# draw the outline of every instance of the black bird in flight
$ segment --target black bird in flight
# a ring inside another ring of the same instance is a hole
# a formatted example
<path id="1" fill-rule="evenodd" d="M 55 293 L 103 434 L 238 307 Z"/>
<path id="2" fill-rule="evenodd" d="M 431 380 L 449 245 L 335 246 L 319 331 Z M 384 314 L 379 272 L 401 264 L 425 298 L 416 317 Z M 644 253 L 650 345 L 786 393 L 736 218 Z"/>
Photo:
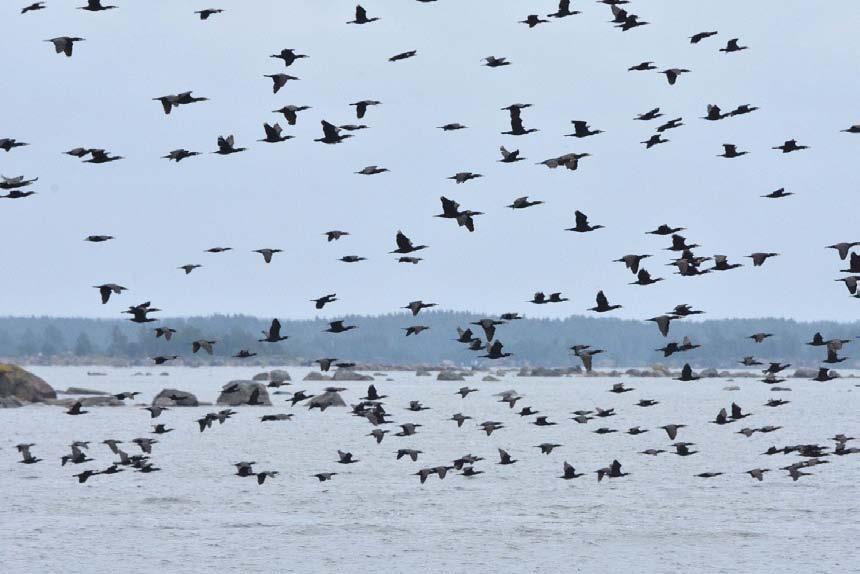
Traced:
<path id="1" fill-rule="evenodd" d="M 265 138 L 257 141 L 269 143 L 277 143 L 285 141 L 294 137 L 289 135 L 282 135 L 282 127 L 277 123 L 271 125 L 267 123 L 263 123 Z"/>
<path id="2" fill-rule="evenodd" d="M 240 147 L 238 148 L 234 147 L 235 143 L 234 136 L 231 134 L 225 138 L 222 136 L 218 136 L 217 142 L 218 150 L 212 153 L 223 155 L 228 155 L 244 151 L 248 148 Z"/>
<path id="3" fill-rule="evenodd" d="M 115 294 L 119 295 L 124 291 L 128 289 L 124 287 L 113 283 L 99 285 L 93 287 L 98 289 L 101 296 L 102 304 L 106 304 L 109 301 L 111 294 Z"/>
<path id="4" fill-rule="evenodd" d="M 12 148 L 27 146 L 31 144 L 25 142 L 21 142 L 13 138 L 0 138 L 0 149 L 1 149 L 7 152 L 11 151 Z M 13 181 L 19 178 L 12 178 L 10 179 L 3 177 L 4 182 Z"/>
<path id="5" fill-rule="evenodd" d="M 610 305 L 608 299 L 602 290 L 599 290 L 596 296 L 596 306 L 589 309 L 589 310 L 601 313 L 611 311 L 617 309 L 622 308 L 622 305 Z"/>
<path id="6" fill-rule="evenodd" d="M 406 254 L 425 249 L 429 246 L 423 245 L 414 246 L 412 242 L 402 231 L 397 231 L 396 240 L 397 249 L 389 253 L 395 253 Z"/>
<path id="7" fill-rule="evenodd" d="M 271 79 L 273 83 L 273 93 L 277 94 L 281 88 L 285 86 L 289 80 L 299 80 L 300 78 L 290 75 L 282 73 L 276 74 L 267 74 L 263 76 Z"/>
<path id="8" fill-rule="evenodd" d="M 308 58 L 309 56 L 302 54 L 296 54 L 294 49 L 283 49 L 277 54 L 270 55 L 270 58 L 274 58 L 281 59 L 284 63 L 286 68 L 290 66 L 298 59 L 304 58 Z"/>
<path id="9" fill-rule="evenodd" d="M 417 50 L 413 50 L 399 53 L 387 59 L 390 62 L 394 62 L 411 58 L 417 54 Z"/>
<path id="10" fill-rule="evenodd" d="M 603 225 L 592 225 L 588 223 L 588 217 L 582 212 L 577 210 L 575 213 L 575 227 L 566 229 L 566 231 L 572 231 L 581 233 L 594 231 L 603 228 Z"/>
<path id="11" fill-rule="evenodd" d="M 161 158 L 166 159 L 177 162 L 178 163 L 184 159 L 195 156 L 200 155 L 200 153 L 198 152 L 189 151 L 184 149 L 177 149 L 172 151 L 167 155 Z"/>
<path id="12" fill-rule="evenodd" d="M 547 14 L 547 17 L 562 18 L 578 14 L 582 13 L 576 10 L 572 11 L 570 9 L 570 0 L 560 0 L 557 11 L 555 13 Z"/>
<path id="13" fill-rule="evenodd" d="M 516 136 L 525 135 L 539 131 L 535 128 L 525 129 L 521 118 L 521 109 L 531 106 L 531 104 L 515 104 L 502 109 L 508 109 L 510 117 L 511 131 L 500 132 L 505 135 L 512 135 Z"/>
<path id="14" fill-rule="evenodd" d="M 512 64 L 506 60 L 508 59 L 503 57 L 499 58 L 493 56 L 489 56 L 484 58 L 485 66 L 493 68 L 498 67 L 507 66 Z"/>
<path id="15" fill-rule="evenodd" d="M 362 100 L 357 102 L 349 104 L 356 107 L 356 115 L 357 119 L 362 119 L 365 115 L 369 106 L 374 106 L 382 104 L 380 101 L 372 100 Z"/>
<path id="16" fill-rule="evenodd" d="M 348 134 L 340 135 L 341 129 L 322 119 L 321 123 L 323 130 L 323 137 L 313 140 L 315 141 L 327 144 L 336 144 L 340 143 L 345 139 L 352 137 L 352 134 Z"/>
<path id="17" fill-rule="evenodd" d="M 202 10 L 193 12 L 199 15 L 200 20 L 204 21 L 209 19 L 208 18 L 212 15 L 221 13 L 225 10 L 221 9 L 206 9 Z"/>
<path id="18" fill-rule="evenodd" d="M 681 74 L 691 72 L 691 70 L 682 68 L 672 68 L 659 72 L 667 76 L 666 77 L 669 85 L 674 85 Z"/>
<path id="19" fill-rule="evenodd" d="M 355 20 L 346 22 L 349 24 L 357 24 L 361 25 L 380 20 L 378 17 L 368 18 L 366 10 L 360 5 L 357 5 L 355 9 Z"/>
<path id="20" fill-rule="evenodd" d="M 23 8 L 20 13 L 24 14 L 31 11 L 36 11 L 46 9 L 45 2 L 41 2 L 36 2 L 29 5 Z"/>
<path id="21" fill-rule="evenodd" d="M 542 20 L 539 16 L 535 14 L 531 14 L 524 20 L 518 22 L 527 24 L 530 29 L 533 28 L 539 24 L 544 23 L 548 23 L 550 20 Z"/>
<path id="22" fill-rule="evenodd" d="M 192 91 L 188 91 L 177 94 L 158 97 L 152 99 L 156 101 L 160 101 L 163 107 L 165 115 L 169 115 L 174 107 L 200 102 L 208 101 L 208 98 L 204 97 L 196 97 L 192 96 Z"/>
<path id="23" fill-rule="evenodd" d="M 718 34 L 718 31 L 708 31 L 704 32 L 700 32 L 690 37 L 690 44 L 697 44 L 702 40 Z"/>
<path id="24" fill-rule="evenodd" d="M 280 332 L 281 330 L 281 324 L 277 318 L 272 320 L 271 324 L 268 330 L 263 332 L 264 338 L 257 341 L 260 342 L 265 342 L 274 343 L 288 339 L 288 336 L 282 336 Z"/>
<path id="25" fill-rule="evenodd" d="M 103 11 L 118 8 L 114 5 L 108 5 L 106 6 L 101 4 L 101 0 L 87 0 L 87 6 L 78 7 L 78 9 L 94 12 Z"/>
<path id="26" fill-rule="evenodd" d="M 279 113 L 283 114 L 286 120 L 289 125 L 295 125 L 297 120 L 297 113 L 306 110 L 311 109 L 310 106 L 305 106 L 287 105 L 277 110 L 273 110 L 273 113 Z"/>
<path id="27" fill-rule="evenodd" d="M 748 46 L 739 46 L 738 44 L 739 38 L 734 38 L 729 40 L 724 48 L 720 48 L 720 52 L 729 53 L 736 52 L 748 49 Z"/>
<path id="28" fill-rule="evenodd" d="M 512 151 L 508 151 L 504 146 L 500 146 L 500 152 L 503 158 L 498 161 L 504 163 L 512 163 L 526 159 L 527 158 L 519 157 L 520 151 L 519 149 Z"/>
<path id="29" fill-rule="evenodd" d="M 54 45 L 56 53 L 64 53 L 67 57 L 71 57 L 73 52 L 73 47 L 76 42 L 84 41 L 86 38 L 62 36 L 54 38 L 44 41 L 52 42 Z"/>
<path id="30" fill-rule="evenodd" d="M 657 69 L 657 68 L 652 61 L 646 61 L 630 67 L 629 66 L 628 71 L 647 71 Z"/>
<path id="31" fill-rule="evenodd" d="M 790 140 L 786 140 L 781 146 L 777 146 L 770 148 L 776 150 L 781 150 L 783 154 L 801 150 L 809 149 L 809 146 L 803 145 L 798 145 L 796 140 L 792 139 Z"/>

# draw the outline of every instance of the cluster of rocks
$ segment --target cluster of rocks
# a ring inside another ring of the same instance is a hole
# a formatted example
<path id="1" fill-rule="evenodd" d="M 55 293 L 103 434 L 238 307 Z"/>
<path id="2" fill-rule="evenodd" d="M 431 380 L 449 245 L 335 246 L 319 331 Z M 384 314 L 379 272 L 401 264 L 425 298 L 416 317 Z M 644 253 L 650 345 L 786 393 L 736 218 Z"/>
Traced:
<path id="1" fill-rule="evenodd" d="M 575 374 L 582 374 L 582 369 L 578 366 L 573 367 L 558 368 L 536 367 L 522 367 L 517 373 L 517 377 L 537 377 L 544 378 L 568 376 Z"/>
<path id="2" fill-rule="evenodd" d="M 373 376 L 363 374 L 352 370 L 338 369 L 331 375 L 326 375 L 318 371 L 311 371 L 302 379 L 306 381 L 373 381 L 375 380 Z"/>

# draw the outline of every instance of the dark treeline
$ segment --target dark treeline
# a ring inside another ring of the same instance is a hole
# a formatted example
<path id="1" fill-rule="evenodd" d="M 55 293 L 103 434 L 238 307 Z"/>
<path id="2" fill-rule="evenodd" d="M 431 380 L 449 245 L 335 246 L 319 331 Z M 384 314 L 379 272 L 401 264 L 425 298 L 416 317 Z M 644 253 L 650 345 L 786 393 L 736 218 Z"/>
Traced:
<path id="1" fill-rule="evenodd" d="M 142 326 L 121 320 L 37 317 L 0 317 L 0 356 L 12 359 L 26 357 L 104 358 L 139 360 L 158 355 L 191 356 L 191 342 L 197 339 L 217 340 L 215 356 L 222 361 L 240 349 L 248 349 L 271 361 L 304 363 L 324 356 L 359 362 L 393 364 L 439 364 L 446 361 L 463 365 L 484 361 L 455 341 L 457 326 L 465 327 L 479 317 L 465 312 L 422 312 L 417 318 L 407 314 L 345 317 L 346 323 L 358 325 L 359 329 L 342 334 L 323 333 L 328 324 L 323 320 L 282 321 L 288 340 L 274 345 L 256 342 L 271 320 L 239 315 L 165 319 Z M 641 366 L 659 363 L 675 366 L 688 361 L 696 367 L 732 368 L 746 354 L 763 360 L 778 360 L 815 367 L 826 351 L 805 345 L 818 330 L 827 338 L 855 339 L 860 332 L 860 322 L 848 323 L 825 322 L 803 323 L 780 319 L 679 320 L 672 323 L 669 337 L 664 339 L 651 322 L 574 316 L 564 319 L 522 319 L 499 327 L 496 336 L 514 356 L 502 364 L 525 364 L 551 366 L 578 364 L 567 349 L 573 344 L 590 344 L 607 352 L 596 357 L 595 368 Z M 665 359 L 656 349 L 671 340 L 679 340 L 686 335 L 702 348 Z M 178 331 L 171 342 L 154 338 L 154 325 L 170 326 Z M 850 359 L 838 366 L 856 368 L 860 365 L 852 345 L 847 345 L 841 352 Z M 405 337 L 403 327 L 421 324 L 432 328 L 417 336 Z M 755 332 L 774 332 L 774 336 L 757 345 L 746 337 Z M 210 360 L 202 351 L 193 358 L 204 363 Z M 480 327 L 472 327 L 476 335 L 484 337 Z"/>

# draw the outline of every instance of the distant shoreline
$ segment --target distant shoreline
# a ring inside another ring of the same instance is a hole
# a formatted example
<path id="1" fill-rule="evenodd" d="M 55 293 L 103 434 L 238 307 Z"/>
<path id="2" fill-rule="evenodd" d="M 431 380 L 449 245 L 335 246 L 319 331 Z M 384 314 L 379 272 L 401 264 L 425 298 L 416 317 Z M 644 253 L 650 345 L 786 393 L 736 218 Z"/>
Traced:
<path id="1" fill-rule="evenodd" d="M 673 378 L 680 375 L 680 370 L 657 363 L 649 366 L 612 369 L 595 369 L 588 373 L 579 366 L 530 366 L 494 365 L 471 366 L 448 364 L 443 365 L 371 364 L 357 364 L 345 371 L 376 374 L 391 372 L 408 373 L 435 378 L 441 373 L 457 374 L 465 376 L 481 374 L 496 375 L 512 374 L 521 378 L 618 378 L 622 377 L 643 378 Z M 109 375 L 98 369 L 155 369 L 161 374 L 167 374 L 175 367 L 191 369 L 221 367 L 238 368 L 243 367 L 262 370 L 308 369 L 312 372 L 319 372 L 318 365 L 283 362 L 258 362 L 254 363 L 235 361 L 188 364 L 178 361 L 172 364 L 156 365 L 141 361 L 114 360 L 105 362 L 87 361 L 76 362 L 48 361 L 37 362 L 19 361 L 10 361 L 0 358 L 0 362 L 11 362 L 27 369 L 34 367 L 64 367 L 87 368 L 89 376 L 96 377 Z M 703 379 L 716 378 L 760 379 L 764 376 L 759 369 L 736 370 L 707 367 L 697 367 L 691 362 L 695 373 Z M 798 380 L 812 379 L 819 369 L 811 365 L 792 367 L 781 378 Z M 858 376 L 851 369 L 835 370 L 841 378 L 854 378 Z M 326 375 L 334 374 L 338 369 L 332 368 Z"/>

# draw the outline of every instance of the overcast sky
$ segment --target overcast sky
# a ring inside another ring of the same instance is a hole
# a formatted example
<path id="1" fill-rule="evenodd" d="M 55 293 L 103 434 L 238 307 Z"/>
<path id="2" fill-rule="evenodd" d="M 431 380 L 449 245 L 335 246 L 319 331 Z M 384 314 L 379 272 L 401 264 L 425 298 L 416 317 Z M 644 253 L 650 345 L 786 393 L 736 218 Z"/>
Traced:
<path id="1" fill-rule="evenodd" d="M 0 201 L 3 276 L 0 314 L 116 317 L 128 305 L 151 299 L 168 316 L 235 312 L 295 319 L 317 314 L 308 300 L 335 291 L 340 299 L 326 313 L 389 313 L 418 298 L 444 308 L 555 317 L 586 312 L 599 288 L 622 306 L 618 317 L 647 318 L 685 302 L 707 311 L 707 316 L 855 320 L 860 306 L 835 279 L 846 266 L 826 244 L 860 239 L 858 200 L 860 137 L 838 131 L 860 121 L 857 24 L 860 4 L 850 0 L 826 4 L 792 0 L 638 1 L 629 8 L 651 24 L 625 33 L 612 27 L 610 8 L 590 0 L 572 2 L 584 13 L 530 29 L 516 21 L 555 10 L 554 2 L 369 0 L 363 4 L 380 22 L 353 26 L 353 1 L 212 1 L 226 11 L 202 23 L 192 12 L 208 6 L 199 2 L 112 0 L 121 8 L 96 14 L 73 9 L 85 0 L 48 0 L 48 10 L 18 16 L 23 0 L 0 6 L 0 50 L 4 54 L 1 135 L 33 144 L 0 155 L 0 174 L 39 176 L 33 198 Z M 690 279 L 671 274 L 666 239 L 643 234 L 663 222 L 682 227 L 701 255 L 725 254 L 747 267 Z M 357 123 L 350 101 L 380 99 L 361 122 L 371 126 L 338 146 L 319 144 L 321 118 L 337 124 Z M 613 260 L 627 253 L 654 253 L 644 267 L 668 280 L 650 287 L 629 286 L 634 276 Z M 475 234 L 439 218 L 441 194 L 481 212 Z M 418 266 L 397 264 L 391 251 L 398 228 L 428 248 Z M 79 146 L 105 148 L 128 159 L 104 165 L 85 164 L 60 152 Z M 504 106 L 517 102 L 534 104 L 523 112 L 524 123 L 541 131 L 520 138 L 499 134 L 510 128 Z M 754 114 L 713 123 L 701 120 L 707 104 L 761 106 Z M 167 117 L 152 98 L 189 90 L 212 101 L 182 107 Z M 626 70 L 644 60 L 693 70 L 670 87 L 662 74 Z M 576 171 L 550 170 L 534 162 L 573 151 L 591 153 Z M 662 120 L 681 116 L 685 125 L 666 134 L 671 142 L 646 151 L 642 145 Z M 578 208 L 607 228 L 586 235 L 565 232 Z M 55 54 L 45 39 L 64 35 L 84 37 L 71 59 Z M 263 122 L 279 121 L 295 139 L 279 144 L 260 143 Z M 218 135 L 232 134 L 250 151 L 227 157 L 212 155 Z M 525 303 L 536 290 L 562 291 L 572 302 L 540 306 Z M 103 306 L 93 285 L 108 282 L 123 284 L 130 291 Z M 310 56 L 287 69 L 267 56 L 288 47 Z M 585 140 L 564 137 L 577 118 L 605 133 Z M 292 128 L 274 110 L 286 104 L 311 105 Z M 207 153 L 176 165 L 159 157 L 178 147 Z M 528 162 L 498 164 L 498 145 L 521 149 Z M 300 78 L 274 95 L 267 74 L 285 71 Z M 813 149 L 784 156 L 770 148 L 791 137 Z M 743 256 L 758 250 L 783 254 L 754 270 Z M 504 206 L 524 194 L 547 204 L 516 212 Z M 751 154 L 732 161 L 718 157 L 722 143 L 734 143 Z M 513 65 L 493 70 L 479 65 L 487 55 L 508 57 Z M 631 121 L 635 115 L 659 106 L 666 115 L 653 123 Z M 459 186 L 445 178 L 461 170 L 486 176 Z M 733 55 L 717 51 L 735 36 L 750 49 Z M 779 201 L 758 197 L 781 186 L 798 195 Z M 352 173 L 373 163 L 392 172 L 366 178 Z M 284 248 L 269 266 L 251 249 Z M 87 234 L 114 234 L 113 242 L 92 245 L 82 240 Z M 720 35 L 690 46 L 689 35 L 716 29 Z M 353 235 L 327 244 L 323 232 L 333 228 Z M 451 121 L 469 125 L 467 130 L 444 133 L 436 127 Z M 388 56 L 417 49 L 413 59 L 390 64 Z M 351 253 L 370 260 L 352 266 L 336 260 Z M 176 269 L 187 262 L 205 265 L 189 276 Z M 218 244 L 235 250 L 216 256 L 202 251 Z"/>

